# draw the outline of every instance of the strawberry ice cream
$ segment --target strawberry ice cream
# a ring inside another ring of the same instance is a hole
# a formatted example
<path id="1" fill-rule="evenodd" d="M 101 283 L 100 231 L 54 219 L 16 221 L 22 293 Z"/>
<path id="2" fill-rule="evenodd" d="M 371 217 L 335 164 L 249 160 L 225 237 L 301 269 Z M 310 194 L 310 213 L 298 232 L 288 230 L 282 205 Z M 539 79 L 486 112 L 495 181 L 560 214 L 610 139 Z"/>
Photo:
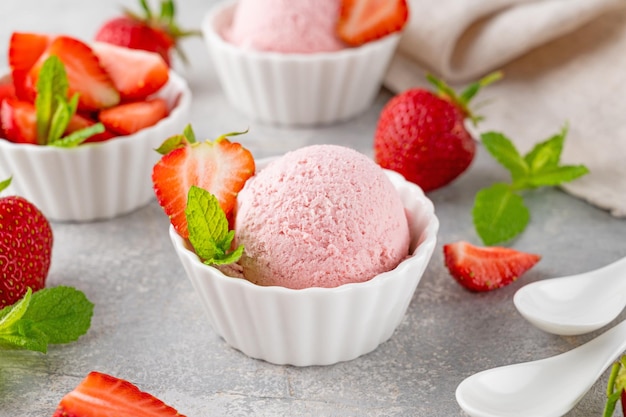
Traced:
<path id="1" fill-rule="evenodd" d="M 398 194 L 382 169 L 369 158 L 351 149 L 333 145 L 315 145 L 291 152 L 272 162 L 249 180 L 239 195 L 235 227 L 237 244 L 244 244 L 245 250 L 240 262 L 246 279 L 263 286 L 281 286 L 294 289 L 313 287 L 335 287 L 343 284 L 367 281 L 376 275 L 394 268 L 409 255 L 409 231 L 405 210 Z"/>
<path id="2" fill-rule="evenodd" d="M 232 24 L 223 34 L 224 38 L 229 42 L 242 48 L 265 51 L 272 51 L 284 53 L 308 53 L 336 51 L 344 48 L 345 44 L 336 36 L 336 27 L 339 14 L 340 0 L 239 0 L 234 13 Z"/>

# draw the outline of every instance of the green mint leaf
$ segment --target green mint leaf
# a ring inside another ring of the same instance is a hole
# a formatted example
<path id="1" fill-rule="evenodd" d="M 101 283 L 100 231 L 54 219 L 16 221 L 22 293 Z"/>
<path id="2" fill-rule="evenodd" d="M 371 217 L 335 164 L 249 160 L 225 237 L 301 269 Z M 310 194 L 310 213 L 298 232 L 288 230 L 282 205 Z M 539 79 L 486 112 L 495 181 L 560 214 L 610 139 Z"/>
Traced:
<path id="1" fill-rule="evenodd" d="M 35 327 L 33 322 L 26 320 L 22 320 L 15 325 L 13 329 L 13 333 L 0 338 L 0 347 L 7 349 L 17 349 L 37 351 L 43 353 L 47 353 L 48 339 L 45 333 Z"/>
<path id="2" fill-rule="evenodd" d="M 68 343 L 74 341 L 87 332 L 90 326 L 94 306 L 81 291 L 71 287 L 63 286 L 58 286 L 51 288 L 45 288 L 33 294 L 30 308 L 24 314 L 23 319 L 32 320 L 36 328 L 47 335 L 50 343 L 57 344 Z"/>
<path id="3" fill-rule="evenodd" d="M 24 315 L 30 304 L 32 296 L 32 291 L 30 287 L 26 289 L 27 291 L 23 297 L 17 302 L 11 306 L 8 306 L 0 310 L 0 339 L 4 333 L 3 332 L 15 325 Z"/>
<path id="4" fill-rule="evenodd" d="M 230 252 L 232 241 L 234 237 L 234 231 L 229 231 L 229 225 L 225 214 L 221 208 L 216 197 L 207 191 L 193 185 L 189 191 L 185 212 L 188 224 L 189 240 L 198 256 L 207 264 L 220 264 L 236 262 L 242 254 L 243 246 Z"/>
<path id="5" fill-rule="evenodd" d="M 52 288 L 45 288 L 34 293 L 29 289 L 23 298 L 15 304 L 0 311 L 0 347 L 7 349 L 25 349 L 46 353 L 48 344 L 57 344 L 73 342 L 88 331 L 93 313 L 93 304 L 87 299 L 83 293 L 71 287 L 60 286 Z"/>
<path id="6" fill-rule="evenodd" d="M 521 197 L 513 192 L 508 184 L 500 183 L 496 183 L 489 187 L 481 190 L 477 193 L 472 211 L 473 221 L 477 232 L 485 245 L 492 245 L 507 241 L 515 237 L 525 229 L 530 219 L 530 214 Z"/>
<path id="7" fill-rule="evenodd" d="M 70 106 L 65 102 L 65 98 L 58 96 L 57 99 L 58 104 L 54 113 L 52 117 L 48 133 L 48 144 L 53 144 L 62 137 L 68 124 L 71 117 L 72 116 Z"/>
<path id="8" fill-rule="evenodd" d="M 564 166 L 557 166 L 550 169 L 543 168 L 543 170 L 536 174 L 531 175 L 528 180 L 528 184 L 532 187 L 551 186 L 561 185 L 564 182 L 568 182 L 587 174 L 590 171 L 583 165 L 566 165 Z"/>
<path id="9" fill-rule="evenodd" d="M 37 83 L 37 95 L 35 103 L 36 111 L 37 143 L 44 145 L 48 143 L 48 135 L 54 114 L 58 105 L 57 97 L 67 97 L 68 85 L 67 77 L 64 66 L 58 57 L 52 55 L 46 59 L 41 69 Z"/>
<path id="10" fill-rule="evenodd" d="M 517 150 L 510 139 L 500 133 L 494 132 L 488 132 L 481 135 L 481 141 L 490 154 L 510 172 L 514 181 L 516 181 L 526 177 L 530 171 L 527 163 Z"/>
<path id="11" fill-rule="evenodd" d="M 564 141 L 567 134 L 567 125 L 557 134 L 544 141 L 537 144 L 534 147 L 524 158 L 530 168 L 531 175 L 532 174 L 538 173 L 546 169 L 550 169 L 558 166 L 563 147 Z"/>
<path id="12" fill-rule="evenodd" d="M 55 141 L 51 143 L 52 146 L 68 148 L 77 146 L 81 144 L 86 140 L 92 136 L 106 131 L 102 123 L 97 123 L 79 130 L 75 131 L 61 139 Z"/>

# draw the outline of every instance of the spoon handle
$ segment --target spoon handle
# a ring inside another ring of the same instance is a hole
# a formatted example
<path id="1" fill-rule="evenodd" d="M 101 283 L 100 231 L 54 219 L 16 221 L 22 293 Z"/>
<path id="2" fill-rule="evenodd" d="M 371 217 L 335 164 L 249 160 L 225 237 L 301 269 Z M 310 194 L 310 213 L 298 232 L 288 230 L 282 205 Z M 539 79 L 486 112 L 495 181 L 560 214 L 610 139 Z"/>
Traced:
<path id="1" fill-rule="evenodd" d="M 574 407 L 603 373 L 626 349 L 626 319 L 619 324 L 596 338 L 576 348 L 558 355 L 534 361 L 515 364 L 483 371 L 466 378 L 456 389 L 456 399 L 463 410 L 472 417 L 524 417 L 533 416 L 554 417 L 562 416 Z"/>

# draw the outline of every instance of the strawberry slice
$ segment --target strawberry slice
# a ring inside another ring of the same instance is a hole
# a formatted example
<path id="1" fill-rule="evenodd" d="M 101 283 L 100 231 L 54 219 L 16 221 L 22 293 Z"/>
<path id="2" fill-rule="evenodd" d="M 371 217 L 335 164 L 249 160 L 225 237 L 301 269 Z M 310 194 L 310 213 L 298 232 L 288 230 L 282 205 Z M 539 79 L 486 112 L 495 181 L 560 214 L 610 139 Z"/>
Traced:
<path id="1" fill-rule="evenodd" d="M 108 74 L 101 66 L 98 59 L 89 46 L 77 39 L 66 36 L 60 36 L 55 38 L 29 71 L 26 81 L 26 88 L 35 90 L 39 73 L 44 62 L 50 55 L 56 55 L 64 64 L 69 84 L 68 96 L 71 97 L 75 93 L 80 93 L 78 109 L 86 111 L 93 111 L 114 106 L 120 102 L 120 96 Z"/>
<path id="2" fill-rule="evenodd" d="M 62 398 L 55 412 L 52 417 L 104 417 L 108 416 L 125 417 L 166 417 L 171 416 L 184 417 L 173 408 L 151 394 L 142 391 L 135 385 L 122 379 L 92 370 L 87 376 L 77 387 Z"/>
<path id="3" fill-rule="evenodd" d="M 503 287 L 514 281 L 532 267 L 542 258 L 538 255 L 527 253 L 504 247 L 479 247 L 463 241 L 447 244 L 443 247 L 445 263 L 452 276 L 464 287 L 473 291 L 487 291 Z"/>
<path id="4" fill-rule="evenodd" d="M 229 141 L 224 135 L 213 141 L 188 143 L 165 154 L 153 168 L 152 179 L 157 200 L 169 217 L 172 224 L 178 233 L 184 238 L 188 238 L 187 220 L 184 212 L 187 201 L 187 195 L 192 185 L 202 188 L 215 195 L 227 217 L 232 221 L 232 215 L 236 202 L 237 194 L 243 187 L 248 179 L 255 173 L 255 163 L 252 154 L 239 143 Z"/>
<path id="5" fill-rule="evenodd" d="M 102 66 L 106 70 L 120 94 L 123 101 L 143 99 L 156 92 L 167 83 L 169 76 L 169 68 L 167 64 L 159 54 L 136 49 L 132 49 L 103 42 L 95 42 L 92 47 Z"/>
<path id="6" fill-rule="evenodd" d="M 407 0 L 342 0 L 339 19 L 337 27 L 338 36 L 346 43 L 353 46 L 358 46 L 371 41 L 379 39 L 389 34 L 396 32 L 401 31 L 407 22 L 409 14 Z"/>
<path id="7" fill-rule="evenodd" d="M 37 144 L 36 110 L 32 103 L 15 99 L 7 98 L 0 102 L 0 120 L 1 130 L 8 140 L 18 143 L 24 143 Z"/>
<path id="8" fill-rule="evenodd" d="M 155 124 L 162 119 L 167 116 L 168 112 L 167 104 L 163 99 L 157 98 L 144 101 L 140 101 L 123 104 L 107 109 L 101 111 L 99 115 L 99 119 L 107 129 L 120 135 L 128 135 Z"/>
<path id="9" fill-rule="evenodd" d="M 64 133 L 66 135 L 70 134 L 93 125 L 97 123 L 97 121 L 88 116 L 77 113 L 72 116 Z M 101 142 L 109 140 L 117 136 L 111 131 L 105 129 L 105 131 L 101 133 L 93 135 L 84 141 L 83 143 L 90 143 Z"/>
<path id="10" fill-rule="evenodd" d="M 8 59 L 15 88 L 17 97 L 23 100 L 34 101 L 35 95 L 33 90 L 26 87 L 26 78 L 30 70 L 48 47 L 54 37 L 44 34 L 34 33 L 14 32 L 11 37 L 9 46 Z"/>

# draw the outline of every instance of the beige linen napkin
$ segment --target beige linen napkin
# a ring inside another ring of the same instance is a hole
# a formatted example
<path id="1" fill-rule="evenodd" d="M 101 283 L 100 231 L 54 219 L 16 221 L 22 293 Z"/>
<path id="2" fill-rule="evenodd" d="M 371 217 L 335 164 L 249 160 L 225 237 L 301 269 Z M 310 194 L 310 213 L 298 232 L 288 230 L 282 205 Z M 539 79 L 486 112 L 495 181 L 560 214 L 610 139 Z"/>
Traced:
<path id="1" fill-rule="evenodd" d="M 523 152 L 556 132 L 568 121 L 570 128 L 562 159 L 564 163 L 584 163 L 591 170 L 590 174 L 564 186 L 566 191 L 618 216 L 626 216 L 626 0 L 410 0 L 411 17 L 385 80 L 385 85 L 394 92 L 425 85 L 424 75 L 427 70 L 459 86 L 497 69 L 504 69 L 505 79 L 491 86 L 476 99 L 489 97 L 490 103 L 479 111 L 487 118 L 479 127 L 481 131 L 498 130 L 510 137 Z"/>

